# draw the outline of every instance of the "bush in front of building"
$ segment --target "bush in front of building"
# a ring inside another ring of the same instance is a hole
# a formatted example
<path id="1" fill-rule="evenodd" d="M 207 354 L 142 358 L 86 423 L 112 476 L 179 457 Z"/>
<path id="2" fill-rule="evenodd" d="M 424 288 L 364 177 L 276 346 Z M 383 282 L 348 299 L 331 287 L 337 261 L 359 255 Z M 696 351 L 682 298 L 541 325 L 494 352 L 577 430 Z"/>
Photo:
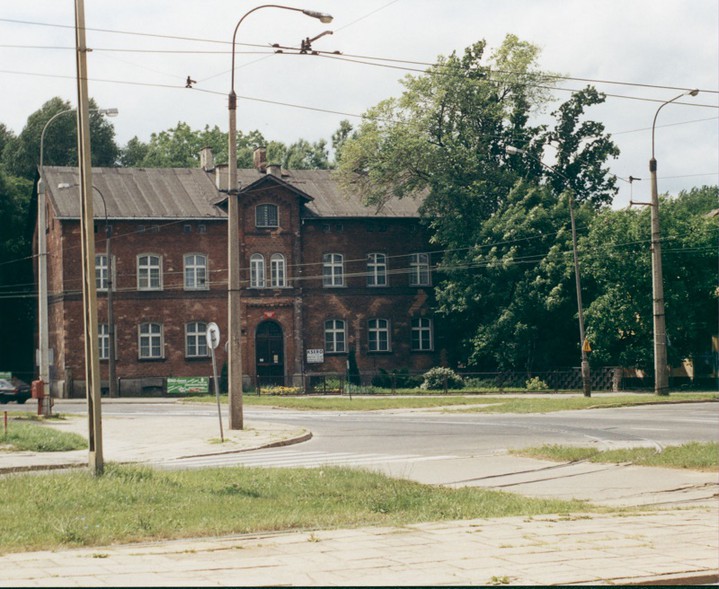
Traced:
<path id="1" fill-rule="evenodd" d="M 435 367 L 426 372 L 423 376 L 424 380 L 420 387 L 425 390 L 463 389 L 465 385 L 464 381 L 461 376 L 448 367 Z"/>
<path id="2" fill-rule="evenodd" d="M 525 388 L 529 391 L 544 391 L 549 390 L 549 385 L 538 377 L 534 377 L 530 379 L 525 382 Z"/>

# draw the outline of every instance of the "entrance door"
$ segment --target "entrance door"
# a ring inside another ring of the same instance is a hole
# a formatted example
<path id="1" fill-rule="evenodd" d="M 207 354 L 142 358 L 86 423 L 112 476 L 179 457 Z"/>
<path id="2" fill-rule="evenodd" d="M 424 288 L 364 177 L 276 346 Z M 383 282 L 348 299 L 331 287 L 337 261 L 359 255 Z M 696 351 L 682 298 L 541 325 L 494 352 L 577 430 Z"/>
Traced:
<path id="1" fill-rule="evenodd" d="M 262 386 L 284 386 L 284 345 L 282 327 L 274 321 L 265 321 L 258 325 L 255 340 L 257 385 Z"/>

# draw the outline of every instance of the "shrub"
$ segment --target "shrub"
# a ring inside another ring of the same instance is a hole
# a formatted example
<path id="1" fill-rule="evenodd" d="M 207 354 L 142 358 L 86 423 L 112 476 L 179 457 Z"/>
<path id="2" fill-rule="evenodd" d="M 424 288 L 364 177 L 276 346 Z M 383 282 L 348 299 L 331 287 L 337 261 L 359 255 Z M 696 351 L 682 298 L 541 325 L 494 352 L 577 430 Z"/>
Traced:
<path id="1" fill-rule="evenodd" d="M 302 393 L 302 389 L 299 387 L 275 386 L 270 386 L 268 387 L 262 387 L 260 392 L 264 395 L 284 396 L 288 396 L 297 395 Z"/>
<path id="2" fill-rule="evenodd" d="M 549 389 L 549 386 L 542 380 L 538 377 L 534 377 L 528 380 L 527 380 L 525 384 L 525 388 L 530 391 L 544 391 Z"/>
<path id="3" fill-rule="evenodd" d="M 464 382 L 461 376 L 449 368 L 441 367 L 436 367 L 431 369 L 423 375 L 424 381 L 421 386 L 422 389 L 429 390 L 434 390 L 453 389 L 459 389 L 464 388 Z"/>

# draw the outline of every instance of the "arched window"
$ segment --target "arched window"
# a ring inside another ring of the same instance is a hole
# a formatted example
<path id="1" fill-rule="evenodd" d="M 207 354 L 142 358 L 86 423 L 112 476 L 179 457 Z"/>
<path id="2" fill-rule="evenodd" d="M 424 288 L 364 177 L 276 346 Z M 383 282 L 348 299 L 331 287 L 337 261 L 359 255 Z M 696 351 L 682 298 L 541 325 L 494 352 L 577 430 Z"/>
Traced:
<path id="1" fill-rule="evenodd" d="M 345 339 L 345 320 L 325 320 L 324 330 L 325 334 L 325 353 L 342 353 L 346 352 Z"/>
<path id="2" fill-rule="evenodd" d="M 188 254 L 184 256 L 184 286 L 185 290 L 204 290 L 208 289 L 207 278 L 207 256 L 200 254 Z"/>
<path id="3" fill-rule="evenodd" d="M 391 350 L 390 341 L 390 324 L 389 320 L 377 318 L 379 319 L 370 319 L 368 322 L 368 352 L 387 352 Z"/>
<path id="4" fill-rule="evenodd" d="M 276 288 L 282 288 L 286 286 L 286 268 L 285 259 L 283 255 L 279 253 L 274 253 L 270 259 L 270 286 Z"/>
<path id="5" fill-rule="evenodd" d="M 373 287 L 382 286 L 387 286 L 387 259 L 385 254 L 381 253 L 369 253 L 367 259 L 367 286 Z"/>
<path id="6" fill-rule="evenodd" d="M 265 288 L 265 261 L 262 254 L 256 253 L 251 255 L 250 260 L 250 288 Z"/>
<path id="7" fill-rule="evenodd" d="M 336 253 L 323 254 L 323 287 L 331 287 L 344 286 L 344 268 L 343 255 Z"/>
<path id="8" fill-rule="evenodd" d="M 138 290 L 162 290 L 162 260 L 161 256 L 153 254 L 142 254 L 137 257 L 137 266 Z"/>

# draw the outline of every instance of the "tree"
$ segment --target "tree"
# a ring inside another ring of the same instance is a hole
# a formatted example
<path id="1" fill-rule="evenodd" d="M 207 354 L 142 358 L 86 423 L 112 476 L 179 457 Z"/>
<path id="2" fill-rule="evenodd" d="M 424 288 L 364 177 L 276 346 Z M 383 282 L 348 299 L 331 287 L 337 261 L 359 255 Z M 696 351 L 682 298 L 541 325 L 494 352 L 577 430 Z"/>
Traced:
<path id="1" fill-rule="evenodd" d="M 69 103 L 56 96 L 45 103 L 41 108 L 30 115 L 20 135 L 9 140 L 2 153 L 3 165 L 8 174 L 30 179 L 35 177 L 40 158 L 40 147 L 42 130 L 52 117 L 61 112 L 73 108 Z M 60 165 L 77 166 L 77 148 L 76 115 L 69 113 L 57 118 L 47 129 L 45 134 L 44 157 L 44 165 Z M 118 148 L 114 140 L 114 126 L 95 110 L 90 111 L 90 126 L 92 149 L 92 164 L 96 166 L 116 166 L 118 154 Z M 90 99 L 90 109 L 97 109 L 97 104 Z"/>
<path id="2" fill-rule="evenodd" d="M 0 369 L 11 371 L 27 379 L 31 378 L 33 369 L 33 305 L 36 299 L 32 295 L 33 276 L 28 212 L 32 190 L 32 182 L 26 179 L 9 176 L 0 171 L 0 216 L 3 220 L 3 230 L 0 236 L 0 333 L 5 334 L 0 340 Z"/>
<path id="3" fill-rule="evenodd" d="M 616 188 L 605 167 L 606 159 L 619 153 L 601 124 L 583 120 L 587 108 L 605 99 L 591 87 L 576 93 L 554 112 L 555 127 L 529 125 L 531 112 L 543 109 L 549 95 L 544 88 L 548 76 L 537 69 L 538 48 L 509 34 L 500 48 L 485 60 L 485 42 L 475 43 L 460 56 L 443 57 L 422 76 L 405 78 L 402 97 L 385 100 L 367 112 L 356 133 L 343 139 L 337 174 L 345 190 L 360 192 L 367 202 L 380 206 L 389 198 L 423 195 L 422 213 L 433 242 L 441 252 L 441 278 L 437 284 L 438 311 L 451 328 L 450 358 L 489 369 L 496 367 L 530 369 L 538 365 L 576 364 L 579 356 L 568 209 L 564 189 L 572 189 L 581 207 L 577 215 L 585 219 L 612 197 Z M 540 161 L 549 144 L 557 149 L 556 171 L 548 171 Z M 508 156 L 506 149 L 510 144 L 523 150 L 523 156 Z"/>
<path id="4" fill-rule="evenodd" d="M 587 331 L 593 345 L 595 360 L 602 363 L 653 370 L 653 343 L 650 210 L 604 211 L 591 222 L 589 233 L 581 242 L 584 269 L 589 279 L 595 283 L 598 294 L 587 309 Z M 719 194 L 717 187 L 705 187 L 682 192 L 675 199 L 665 196 L 660 199 L 660 215 L 662 226 L 664 286 L 669 359 L 670 365 L 677 366 L 686 358 L 694 360 L 697 372 L 709 371 L 708 359 L 712 336 L 716 334 L 718 321 L 717 304 L 716 270 L 719 264 L 716 245 L 718 233 L 717 218 L 708 215 L 715 208 Z"/>

